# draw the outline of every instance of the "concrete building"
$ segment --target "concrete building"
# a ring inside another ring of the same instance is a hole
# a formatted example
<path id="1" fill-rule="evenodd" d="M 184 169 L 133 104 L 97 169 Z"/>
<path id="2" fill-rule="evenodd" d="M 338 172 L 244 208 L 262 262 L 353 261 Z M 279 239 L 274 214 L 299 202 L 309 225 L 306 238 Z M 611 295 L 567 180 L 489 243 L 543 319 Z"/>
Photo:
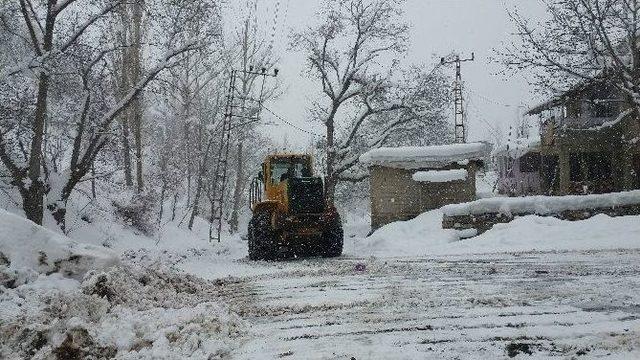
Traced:
<path id="1" fill-rule="evenodd" d="M 556 98 L 535 107 L 528 111 L 529 115 L 541 115 L 540 169 L 541 185 L 544 193 L 561 195 L 570 194 L 606 193 L 640 188 L 640 121 L 628 108 L 623 98 L 614 87 L 604 82 L 578 86 Z"/>
<path id="2" fill-rule="evenodd" d="M 361 156 L 360 161 L 369 167 L 370 176 L 371 226 L 373 230 L 391 222 L 411 219 L 424 212 L 449 204 L 474 200 L 476 196 L 475 176 L 478 169 L 483 166 L 483 160 L 487 153 L 487 145 L 483 143 L 472 143 L 468 144 L 455 144 L 438 146 L 382 148 L 372 150 Z"/>

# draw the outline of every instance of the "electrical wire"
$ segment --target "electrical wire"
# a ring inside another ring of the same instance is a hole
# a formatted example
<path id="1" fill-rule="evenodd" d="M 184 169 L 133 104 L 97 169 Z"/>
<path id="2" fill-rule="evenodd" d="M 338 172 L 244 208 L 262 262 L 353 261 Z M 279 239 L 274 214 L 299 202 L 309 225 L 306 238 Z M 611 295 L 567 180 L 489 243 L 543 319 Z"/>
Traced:
<path id="1" fill-rule="evenodd" d="M 477 97 L 488 102 L 498 106 L 509 107 L 525 107 L 524 103 L 521 102 L 519 105 L 507 104 L 501 102 L 487 97 L 472 89 L 468 87 L 465 87 L 465 90 Z"/>
<path id="2" fill-rule="evenodd" d="M 473 111 L 476 116 L 474 119 L 478 119 L 484 123 L 488 128 L 493 135 L 497 137 L 500 137 L 500 131 L 496 128 L 483 117 L 475 106 L 469 106 L 473 104 L 471 103 L 473 102 L 469 101 L 467 103 L 467 110 L 470 109 Z"/>
<path id="3" fill-rule="evenodd" d="M 277 114 L 270 109 L 263 105 L 263 107 L 262 108 L 268 112 L 274 117 L 285 124 L 290 126 L 291 127 L 300 131 L 308 134 L 315 137 L 324 138 L 324 136 L 307 130 L 297 126 L 288 121 L 281 116 Z"/>

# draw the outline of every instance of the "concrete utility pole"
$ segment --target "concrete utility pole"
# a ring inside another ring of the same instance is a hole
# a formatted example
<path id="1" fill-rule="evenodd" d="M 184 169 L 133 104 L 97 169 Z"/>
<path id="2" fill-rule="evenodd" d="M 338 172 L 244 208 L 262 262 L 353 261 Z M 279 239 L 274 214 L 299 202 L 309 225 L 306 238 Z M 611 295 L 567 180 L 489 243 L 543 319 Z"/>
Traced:
<path id="1" fill-rule="evenodd" d="M 461 62 L 474 61 L 474 53 L 472 52 L 470 58 L 462 59 L 457 55 L 452 59 L 441 58 L 441 65 L 455 64 L 456 71 L 456 75 L 453 92 L 454 92 L 454 113 L 455 135 L 455 143 L 465 143 L 467 139 L 466 128 L 465 129 L 466 121 L 466 116 L 463 105 L 463 97 L 462 86 L 463 86 L 461 74 Z"/>

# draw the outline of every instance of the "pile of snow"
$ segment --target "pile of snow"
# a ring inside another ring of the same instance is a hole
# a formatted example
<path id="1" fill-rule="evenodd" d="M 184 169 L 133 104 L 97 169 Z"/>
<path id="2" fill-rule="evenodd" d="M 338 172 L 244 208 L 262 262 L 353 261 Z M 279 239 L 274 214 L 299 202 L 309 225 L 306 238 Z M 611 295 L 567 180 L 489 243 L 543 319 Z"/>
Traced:
<path id="1" fill-rule="evenodd" d="M 577 221 L 562 220 L 552 217 L 530 215 L 517 218 L 509 223 L 497 224 L 491 229 L 476 237 L 455 242 L 446 247 L 441 247 L 433 250 L 432 254 L 471 254 L 505 252 L 545 251 L 573 251 L 615 249 L 633 249 L 640 248 L 640 216 L 632 216 L 610 217 L 602 213 L 585 220 Z"/>
<path id="2" fill-rule="evenodd" d="M 468 173 L 466 169 L 453 169 L 449 170 L 440 170 L 420 171 L 416 172 L 412 175 L 412 179 L 417 182 L 431 182 L 438 183 L 455 181 L 464 180 L 468 177 Z"/>
<path id="3" fill-rule="evenodd" d="M 475 201 L 464 203 L 447 205 L 442 208 L 443 213 L 448 216 L 475 215 L 486 213 L 519 214 L 528 214 L 547 215 L 569 210 L 576 210 L 602 208 L 611 207 L 640 204 L 640 190 L 602 194 L 580 195 L 552 196 L 500 197 L 479 199 Z"/>
<path id="4" fill-rule="evenodd" d="M 346 251 L 356 256 L 377 256 L 381 257 L 410 256 L 417 256 L 429 254 L 432 248 L 443 246 L 452 242 L 459 240 L 460 236 L 458 231 L 449 229 L 442 229 L 442 212 L 438 210 L 434 210 L 422 214 L 411 220 L 394 222 L 381 227 L 368 237 L 363 239 L 356 239 L 352 245 L 345 246 Z"/>
<path id="5" fill-rule="evenodd" d="M 76 242 L 69 238 L 49 230 L 15 214 L 0 210 L 0 262 L 1 284 L 6 285 L 11 282 L 15 287 L 16 281 L 20 283 L 36 277 L 40 274 L 47 274 L 58 272 L 68 277 L 81 279 L 88 270 L 103 269 L 117 263 L 117 255 L 108 249 L 98 246 Z"/>
<path id="6" fill-rule="evenodd" d="M 360 156 L 360 162 L 369 165 L 381 165 L 393 167 L 410 169 L 430 167 L 439 167 L 447 165 L 454 162 L 463 162 L 469 160 L 478 160 L 483 159 L 487 152 L 488 148 L 485 143 L 468 143 L 464 144 L 454 144 L 434 146 L 427 146 L 419 147 L 415 146 L 399 147 L 386 147 L 373 149 Z"/>
<path id="7" fill-rule="evenodd" d="M 633 249 L 640 248 L 640 216 L 631 216 L 611 217 L 601 214 L 582 221 L 566 221 L 555 218 L 532 215 L 517 218 L 509 223 L 497 224 L 491 229 L 473 238 L 463 239 L 465 234 L 449 229 L 441 229 L 442 213 L 439 209 L 421 214 L 412 220 L 388 224 L 379 229 L 367 238 L 357 240 L 355 244 L 349 247 L 349 252 L 356 256 L 398 257 L 404 256 L 452 255 L 536 251 L 561 251 L 611 249 Z"/>
<path id="8" fill-rule="evenodd" d="M 162 359 L 197 358 L 201 359 L 224 358 L 237 347 L 246 333 L 246 324 L 233 312 L 219 301 L 220 295 L 229 285 L 223 282 L 212 282 L 158 268 L 116 266 L 105 272 L 90 273 L 84 281 L 62 278 L 59 274 L 43 275 L 34 282 L 0 292 L 0 358 L 124 358 L 158 358 Z"/>

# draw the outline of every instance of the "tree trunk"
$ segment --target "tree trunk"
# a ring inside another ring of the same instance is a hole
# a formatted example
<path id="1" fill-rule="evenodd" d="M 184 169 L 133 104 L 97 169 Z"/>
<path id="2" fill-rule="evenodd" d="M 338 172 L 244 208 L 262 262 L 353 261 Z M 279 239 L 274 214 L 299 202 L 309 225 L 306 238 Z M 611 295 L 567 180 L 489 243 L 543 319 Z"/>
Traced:
<path id="1" fill-rule="evenodd" d="M 137 190 L 139 193 L 143 191 L 143 180 L 142 163 L 143 159 L 142 146 L 142 109 L 140 105 L 140 101 L 138 98 L 134 103 L 133 114 L 134 112 L 134 135 L 136 151 L 136 178 Z"/>
<path id="2" fill-rule="evenodd" d="M 130 65 L 131 69 L 131 83 L 136 84 L 141 77 L 142 65 L 141 49 L 142 43 L 142 27 L 143 5 L 141 0 L 133 2 L 132 17 L 133 35 L 134 45 L 131 49 L 132 54 L 131 58 L 132 62 Z M 132 105 L 133 126 L 136 155 L 136 180 L 138 193 L 143 192 L 143 180 L 142 163 L 143 159 L 142 148 L 142 120 L 143 122 L 142 94 L 138 94 Z"/>
<path id="3" fill-rule="evenodd" d="M 163 181 L 162 184 L 160 195 L 160 206 L 158 218 L 158 224 L 161 224 L 164 210 L 164 203 L 166 191 L 166 181 Z"/>
<path id="4" fill-rule="evenodd" d="M 130 153 L 131 149 L 129 141 L 129 133 L 128 110 L 125 110 L 122 119 L 122 154 L 124 170 L 125 185 L 130 188 L 133 186 L 131 155 Z"/>
<path id="5" fill-rule="evenodd" d="M 91 186 L 92 198 L 95 199 L 96 199 L 97 196 L 96 191 L 96 180 L 95 163 L 92 162 L 91 167 L 91 176 L 92 174 L 91 182 Z"/>
<path id="6" fill-rule="evenodd" d="M 172 212 L 171 221 L 175 221 L 176 217 L 177 202 L 178 200 L 179 194 L 177 190 L 174 193 L 172 207 Z"/>
<path id="7" fill-rule="evenodd" d="M 244 168 L 243 159 L 244 161 L 243 147 L 243 143 L 239 141 L 238 147 L 236 175 L 235 188 L 234 187 L 233 202 L 231 216 L 229 222 L 230 227 L 230 231 L 232 234 L 238 231 L 239 219 L 238 221 L 239 213 L 239 209 L 241 204 L 242 196 L 242 190 L 243 186 L 244 176 L 243 172 Z"/>
<path id="8" fill-rule="evenodd" d="M 43 219 L 43 199 L 44 193 L 41 186 L 34 186 L 33 183 L 30 188 L 21 193 L 22 197 L 23 209 L 25 213 L 26 218 L 32 221 L 37 224 L 42 225 Z"/>
<path id="9" fill-rule="evenodd" d="M 337 176 L 337 174 L 334 174 L 335 170 L 335 160 L 334 137 L 334 125 L 333 116 L 334 116 L 336 107 L 333 106 L 334 111 L 331 112 L 331 116 L 326 121 L 327 136 L 326 153 L 326 161 L 327 171 L 325 181 L 325 200 L 328 206 L 334 206 L 335 200 L 335 191 Z"/>
<path id="10" fill-rule="evenodd" d="M 199 213 L 199 205 L 201 197 L 202 191 L 202 185 L 203 181 L 204 173 L 203 169 L 198 172 L 196 185 L 196 189 L 195 194 L 193 199 L 192 212 L 189 220 L 188 227 L 191 231 L 196 217 Z"/>
<path id="11" fill-rule="evenodd" d="M 192 212 L 189 220 L 188 227 L 191 230 L 193 226 L 195 219 L 199 212 L 199 205 L 202 194 L 202 190 L 204 177 L 206 172 L 206 168 L 208 161 L 209 152 L 214 138 L 210 138 L 208 142 L 203 158 L 198 170 L 196 184 L 196 191 L 194 196 L 192 208 Z"/>
<path id="12" fill-rule="evenodd" d="M 49 83 L 49 76 L 42 71 L 39 76 L 38 92 L 36 106 L 34 123 L 32 128 L 33 134 L 31 144 L 29 162 L 28 177 L 30 184 L 23 195 L 23 209 L 27 218 L 37 224 L 41 225 L 43 220 L 43 207 L 45 191 L 44 181 L 41 177 L 42 153 L 43 140 L 45 135 L 44 131 L 47 114 L 47 99 Z"/>

